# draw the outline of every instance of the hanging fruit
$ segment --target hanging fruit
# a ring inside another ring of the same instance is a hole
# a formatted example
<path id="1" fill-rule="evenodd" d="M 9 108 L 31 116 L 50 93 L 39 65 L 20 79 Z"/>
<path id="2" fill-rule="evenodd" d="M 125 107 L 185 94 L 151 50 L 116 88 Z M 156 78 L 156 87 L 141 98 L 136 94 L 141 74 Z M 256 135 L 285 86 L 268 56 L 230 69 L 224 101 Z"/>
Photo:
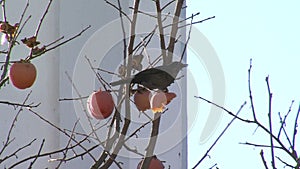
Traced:
<path id="1" fill-rule="evenodd" d="M 12 83 L 16 88 L 20 89 L 24 89 L 28 88 L 32 86 L 36 78 L 37 72 L 35 67 L 32 63 L 23 61 L 21 61 L 13 64 L 10 68 L 9 74 L 9 78 Z"/>
<path id="2" fill-rule="evenodd" d="M 162 162 L 155 156 L 152 157 L 152 158 L 148 169 L 164 169 L 164 166 Z M 142 164 L 144 160 L 140 161 L 137 167 L 137 169 L 141 169 L 142 165 Z"/>
<path id="3" fill-rule="evenodd" d="M 175 93 L 171 93 L 167 92 L 166 94 L 165 92 L 167 100 L 167 104 L 169 104 L 176 96 L 176 94 Z"/>
<path id="4" fill-rule="evenodd" d="M 97 119 L 104 119 L 109 117 L 112 113 L 114 108 L 114 104 L 112 96 L 109 91 L 104 91 L 98 90 L 100 91 L 94 92 L 89 96 L 89 97 L 87 101 L 87 109 L 91 116 Z"/>
<path id="5" fill-rule="evenodd" d="M 163 112 L 164 109 L 166 105 L 170 103 L 172 99 L 176 97 L 176 94 L 174 93 L 167 93 L 160 91 L 158 91 L 154 93 L 151 97 L 150 102 L 150 106 L 153 112 L 153 113 L 162 112 Z"/>
<path id="6" fill-rule="evenodd" d="M 174 93 L 165 92 L 161 91 L 157 91 L 153 94 L 148 90 L 143 88 L 139 88 L 134 95 L 134 102 L 136 106 L 139 111 L 145 111 L 151 108 L 154 113 L 158 112 L 162 112 L 167 104 L 169 104 L 172 100 L 172 99 L 176 97 L 176 94 Z"/>
<path id="7" fill-rule="evenodd" d="M 149 90 L 145 89 L 140 89 L 142 90 L 138 90 L 134 95 L 134 102 L 136 106 L 139 111 L 147 111 L 145 110 L 150 109 L 150 104 L 149 100 L 150 94 L 151 94 Z"/>
<path id="8" fill-rule="evenodd" d="M 167 104 L 167 98 L 164 92 L 160 91 L 156 92 L 151 96 L 150 105 L 153 112 L 153 113 L 162 112 L 163 112 L 164 109 L 166 104 Z"/>

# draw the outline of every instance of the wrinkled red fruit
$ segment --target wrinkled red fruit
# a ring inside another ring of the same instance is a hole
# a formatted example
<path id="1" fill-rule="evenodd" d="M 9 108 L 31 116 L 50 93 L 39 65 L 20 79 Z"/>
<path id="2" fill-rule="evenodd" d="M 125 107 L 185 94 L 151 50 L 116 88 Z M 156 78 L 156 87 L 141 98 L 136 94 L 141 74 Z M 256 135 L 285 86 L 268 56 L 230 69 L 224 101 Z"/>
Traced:
<path id="1" fill-rule="evenodd" d="M 104 91 L 98 90 L 100 91 L 94 92 L 89 96 L 89 97 L 87 101 L 87 109 L 91 116 L 97 119 L 104 119 L 109 117 L 112 113 L 114 108 L 114 104 L 112 96 L 109 91 Z"/>
<path id="2" fill-rule="evenodd" d="M 158 112 L 162 112 L 165 107 L 165 105 L 169 104 L 172 100 L 172 99 L 176 97 L 176 94 L 174 93 L 167 93 L 160 91 L 156 92 L 153 94 L 148 90 L 144 89 L 146 90 L 141 90 L 137 91 L 134 95 L 134 102 L 136 106 L 139 111 L 145 111 L 151 108 L 154 113 Z"/>
<path id="3" fill-rule="evenodd" d="M 134 102 L 136 106 L 139 111 L 147 111 L 145 110 L 150 109 L 150 105 L 149 98 L 150 94 L 151 94 L 149 90 L 139 90 L 141 91 L 137 91 L 134 96 Z"/>

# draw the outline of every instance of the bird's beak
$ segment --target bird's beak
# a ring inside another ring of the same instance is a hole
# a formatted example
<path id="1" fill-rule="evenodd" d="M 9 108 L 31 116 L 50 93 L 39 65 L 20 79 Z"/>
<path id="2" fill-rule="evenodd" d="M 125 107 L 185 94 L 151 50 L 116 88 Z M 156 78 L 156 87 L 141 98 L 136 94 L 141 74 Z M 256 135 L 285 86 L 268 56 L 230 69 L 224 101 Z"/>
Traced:
<path id="1" fill-rule="evenodd" d="M 189 65 L 187 64 L 183 64 L 182 67 L 187 67 Z"/>

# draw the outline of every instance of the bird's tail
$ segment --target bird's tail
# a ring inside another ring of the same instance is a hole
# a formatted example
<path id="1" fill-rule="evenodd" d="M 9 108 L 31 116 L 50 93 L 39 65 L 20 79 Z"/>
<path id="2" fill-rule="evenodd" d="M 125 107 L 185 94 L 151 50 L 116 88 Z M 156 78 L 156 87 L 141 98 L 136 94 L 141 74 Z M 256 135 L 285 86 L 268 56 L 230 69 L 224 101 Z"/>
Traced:
<path id="1" fill-rule="evenodd" d="M 131 82 L 132 78 L 127 78 L 129 79 L 123 79 L 118 81 L 112 82 L 110 84 L 111 86 L 115 86 L 123 84 L 126 84 Z"/>

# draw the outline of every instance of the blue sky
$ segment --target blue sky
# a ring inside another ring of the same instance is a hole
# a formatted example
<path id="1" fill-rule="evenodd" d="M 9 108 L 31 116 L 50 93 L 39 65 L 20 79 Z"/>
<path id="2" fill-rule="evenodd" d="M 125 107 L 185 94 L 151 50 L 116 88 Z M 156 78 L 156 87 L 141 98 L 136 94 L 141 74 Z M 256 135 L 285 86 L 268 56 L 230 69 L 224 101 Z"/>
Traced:
<path id="1" fill-rule="evenodd" d="M 250 118 L 250 103 L 248 99 L 247 73 L 250 58 L 252 58 L 252 88 L 258 114 L 262 122 L 267 122 L 267 90 L 265 81 L 265 77 L 269 75 L 270 79 L 271 89 L 273 93 L 273 101 L 274 123 L 278 125 L 278 112 L 286 113 L 293 99 L 295 101 L 292 112 L 296 112 L 299 105 L 300 97 L 300 79 L 299 77 L 300 69 L 299 65 L 300 61 L 300 23 L 298 22 L 300 14 L 299 8 L 300 2 L 295 0 L 279 1 L 241 1 L 237 0 L 221 1 L 214 0 L 210 1 L 187 1 L 188 15 L 201 11 L 200 19 L 212 16 L 217 16 L 214 19 L 195 26 L 208 40 L 216 52 L 224 73 L 226 94 L 225 107 L 235 112 L 245 100 L 248 102 L 241 114 L 245 117 Z M 211 158 L 206 160 L 199 168 L 208 168 L 217 163 L 219 168 L 262 168 L 263 166 L 259 155 L 260 149 L 239 144 L 239 142 L 251 141 L 257 143 L 269 143 L 269 138 L 260 130 L 254 133 L 256 126 L 246 124 L 236 121 L 231 127 L 226 136 L 222 138 L 211 154 Z M 190 111 L 196 107 L 197 111 L 197 117 L 189 131 L 189 168 L 191 168 L 204 153 L 217 136 L 230 120 L 230 116 L 224 113 L 221 121 L 217 124 L 218 128 L 213 133 L 205 142 L 200 142 L 199 139 L 205 122 L 207 121 L 210 105 L 200 101 L 192 99 L 188 102 L 192 105 Z M 189 94 L 190 96 L 199 95 L 209 99 L 212 97 L 212 87 L 210 73 L 205 67 L 205 64 L 199 55 L 190 49 L 188 57 L 189 65 L 189 70 L 196 82 L 197 90 Z M 266 148 L 266 158 L 270 161 L 268 154 L 269 150 Z M 280 168 L 283 166 L 278 163 Z"/>

